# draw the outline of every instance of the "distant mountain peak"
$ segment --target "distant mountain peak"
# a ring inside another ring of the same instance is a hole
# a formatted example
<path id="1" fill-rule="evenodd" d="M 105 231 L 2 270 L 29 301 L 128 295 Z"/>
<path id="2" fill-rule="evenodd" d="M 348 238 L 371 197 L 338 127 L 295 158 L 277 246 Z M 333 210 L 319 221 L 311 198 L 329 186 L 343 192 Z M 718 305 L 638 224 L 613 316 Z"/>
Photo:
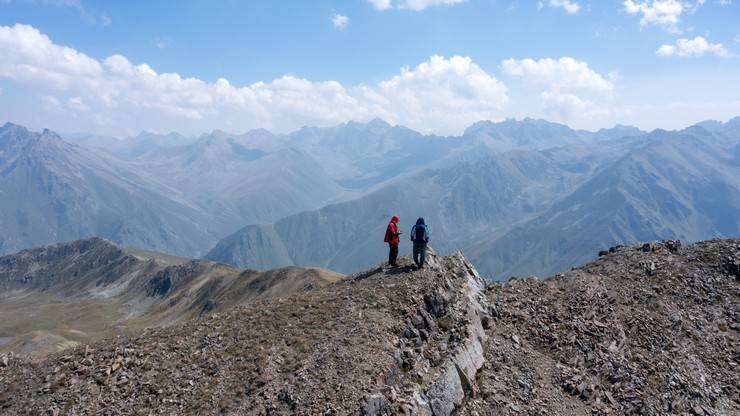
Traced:
<path id="1" fill-rule="evenodd" d="M 270 131 L 264 128 L 257 128 L 248 131 L 243 135 L 248 136 L 274 136 L 274 134 Z"/>
<path id="2" fill-rule="evenodd" d="M 28 130 L 24 126 L 12 123 L 13 122 L 7 122 L 0 128 L 0 132 L 3 132 L 11 130 L 23 131 L 28 132 Z"/>
<path id="3" fill-rule="evenodd" d="M 208 136 L 215 138 L 227 138 L 233 136 L 233 135 L 229 133 L 219 129 L 214 129 Z"/>
<path id="4" fill-rule="evenodd" d="M 369 121 L 367 124 L 368 127 L 383 127 L 388 128 L 393 127 L 389 123 L 382 119 L 376 117 Z"/>
<path id="5" fill-rule="evenodd" d="M 62 140 L 61 136 L 55 132 L 47 128 L 45 128 L 42 132 L 40 136 L 42 139 L 44 138 L 56 140 Z"/>
<path id="6" fill-rule="evenodd" d="M 155 132 L 146 130 L 142 130 L 139 134 L 134 137 L 136 139 L 145 139 L 153 137 L 164 138 L 175 139 L 184 138 L 184 136 L 177 132 L 173 131 L 167 133 Z"/>

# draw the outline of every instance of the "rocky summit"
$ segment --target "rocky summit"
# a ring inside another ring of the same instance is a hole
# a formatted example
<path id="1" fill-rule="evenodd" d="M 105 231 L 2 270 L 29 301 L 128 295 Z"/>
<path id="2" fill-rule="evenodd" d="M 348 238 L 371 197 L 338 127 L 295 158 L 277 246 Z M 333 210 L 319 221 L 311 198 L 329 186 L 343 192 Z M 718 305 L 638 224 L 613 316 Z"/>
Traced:
<path id="1" fill-rule="evenodd" d="M 487 285 L 461 254 L 431 256 L 426 268 L 417 271 L 403 258 L 399 268 L 378 267 L 319 288 L 282 297 L 262 299 L 185 322 L 78 346 L 34 362 L 9 354 L 0 357 L 0 413 L 9 415 L 38 414 L 163 414 L 438 415 L 541 414 L 556 415 L 669 414 L 727 415 L 740 414 L 740 396 L 737 363 L 740 358 L 740 240 L 713 240 L 685 247 L 673 241 L 604 250 L 596 261 L 548 279 L 525 278 Z"/>

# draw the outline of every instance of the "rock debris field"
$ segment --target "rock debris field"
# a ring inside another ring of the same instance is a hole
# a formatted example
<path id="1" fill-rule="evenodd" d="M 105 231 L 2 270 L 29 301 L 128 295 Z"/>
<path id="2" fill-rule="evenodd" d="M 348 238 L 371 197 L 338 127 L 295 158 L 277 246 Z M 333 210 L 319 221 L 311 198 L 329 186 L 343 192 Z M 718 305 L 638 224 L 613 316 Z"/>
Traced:
<path id="1" fill-rule="evenodd" d="M 428 267 L 416 271 L 405 258 L 398 269 L 376 268 L 319 289 L 280 298 L 261 300 L 191 321 L 75 347 L 36 361 L 13 355 L 0 356 L 0 414 L 15 415 L 145 415 L 220 414 L 259 415 L 450 415 L 582 415 L 663 414 L 740 415 L 739 365 L 740 359 L 740 240 L 712 240 L 685 247 L 673 241 L 605 250 L 594 262 L 547 279 L 525 278 L 487 285 L 462 255 L 430 256 Z"/>

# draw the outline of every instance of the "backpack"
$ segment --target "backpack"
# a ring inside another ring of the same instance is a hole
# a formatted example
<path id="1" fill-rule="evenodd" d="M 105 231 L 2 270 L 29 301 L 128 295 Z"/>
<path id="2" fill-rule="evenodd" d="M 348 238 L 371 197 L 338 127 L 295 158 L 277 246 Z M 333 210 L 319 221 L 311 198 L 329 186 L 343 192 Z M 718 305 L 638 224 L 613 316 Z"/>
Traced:
<path id="1" fill-rule="evenodd" d="M 422 243 L 426 242 L 426 226 L 422 224 L 419 224 L 414 226 L 414 232 L 413 241 L 418 243 Z"/>

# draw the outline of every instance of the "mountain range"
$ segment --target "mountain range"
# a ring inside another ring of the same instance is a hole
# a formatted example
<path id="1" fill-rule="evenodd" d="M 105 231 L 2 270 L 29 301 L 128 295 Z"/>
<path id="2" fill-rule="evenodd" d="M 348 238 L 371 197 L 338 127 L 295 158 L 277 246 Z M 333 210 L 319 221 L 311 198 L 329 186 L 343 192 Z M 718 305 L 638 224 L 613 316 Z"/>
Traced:
<path id="1" fill-rule="evenodd" d="M 657 130 L 648 134 L 631 128 L 615 128 L 629 135 L 617 139 L 602 131 L 601 138 L 573 131 L 565 141 L 572 143 L 540 150 L 478 151 L 478 158 L 445 168 L 424 170 L 400 178 L 360 198 L 291 216 L 271 224 L 248 226 L 220 241 L 207 257 L 214 260 L 253 267 L 266 268 L 289 264 L 311 264 L 346 272 L 369 266 L 383 257 L 384 247 L 379 243 L 387 218 L 396 212 L 411 226 L 418 215 L 424 215 L 432 230 L 432 245 L 443 253 L 462 248 L 474 264 L 489 278 L 500 279 L 523 274 L 552 274 L 581 263 L 593 255 L 594 248 L 648 240 L 675 238 L 689 241 L 740 234 L 740 174 L 737 155 L 740 139 L 734 119 L 712 131 L 697 126 L 678 132 Z M 496 123 L 480 123 L 472 130 L 479 131 L 496 127 Z M 541 121 L 531 121 L 533 132 L 541 133 Z M 503 132 L 512 132 L 511 122 L 504 122 Z M 537 147 L 530 139 L 516 144 L 528 143 Z M 526 137 L 521 127 L 517 132 Z"/>
<path id="2" fill-rule="evenodd" d="M 324 267 L 348 273 L 377 264 L 386 255 L 381 236 L 389 217 L 399 213 L 404 231 L 421 215 L 430 223 L 433 247 L 443 254 L 461 248 L 489 279 L 504 279 L 512 274 L 549 274 L 572 267 L 593 255 L 593 248 L 657 238 L 697 239 L 737 235 L 738 181 L 737 169 L 740 152 L 740 117 L 726 122 L 703 122 L 681 131 L 645 131 L 627 125 L 591 132 L 537 119 L 476 122 L 460 136 L 443 137 L 423 134 L 376 119 L 366 123 L 349 122 L 332 127 L 308 127 L 279 136 L 262 129 L 236 135 L 218 131 L 196 137 L 147 133 L 125 139 L 79 134 L 62 137 L 52 132 L 35 133 L 9 123 L 0 128 L 0 195 L 0 253 L 61 241 L 100 236 L 119 244 L 260 269 L 292 265 Z"/>

